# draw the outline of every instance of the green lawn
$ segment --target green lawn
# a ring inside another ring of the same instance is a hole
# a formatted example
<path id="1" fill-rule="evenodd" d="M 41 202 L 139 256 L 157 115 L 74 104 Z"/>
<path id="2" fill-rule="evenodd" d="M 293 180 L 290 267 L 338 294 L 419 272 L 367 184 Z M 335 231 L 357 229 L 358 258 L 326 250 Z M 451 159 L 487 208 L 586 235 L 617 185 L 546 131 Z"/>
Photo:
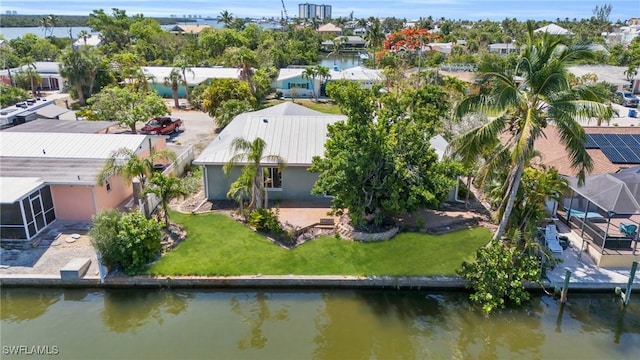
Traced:
<path id="1" fill-rule="evenodd" d="M 189 238 L 148 269 L 150 274 L 165 275 L 231 275 L 254 274 L 275 275 L 286 274 L 309 275 L 453 275 L 463 260 L 472 260 L 477 249 L 491 239 L 491 233 L 483 227 L 436 236 L 414 233 L 402 233 L 390 241 L 366 244 L 342 240 L 327 236 L 312 240 L 292 250 L 285 250 L 271 243 L 267 239 L 224 215 L 220 214 L 188 215 L 172 212 L 172 221 L 185 225 Z"/>

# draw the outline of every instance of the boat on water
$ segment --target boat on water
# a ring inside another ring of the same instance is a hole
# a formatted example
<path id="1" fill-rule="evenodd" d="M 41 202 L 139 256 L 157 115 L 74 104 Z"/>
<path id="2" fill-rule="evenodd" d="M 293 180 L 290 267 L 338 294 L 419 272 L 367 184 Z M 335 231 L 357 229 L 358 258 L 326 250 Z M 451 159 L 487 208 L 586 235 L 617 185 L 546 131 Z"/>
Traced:
<path id="1" fill-rule="evenodd" d="M 360 59 L 363 60 L 368 60 L 369 58 L 370 57 L 368 52 L 361 52 L 358 54 Z"/>

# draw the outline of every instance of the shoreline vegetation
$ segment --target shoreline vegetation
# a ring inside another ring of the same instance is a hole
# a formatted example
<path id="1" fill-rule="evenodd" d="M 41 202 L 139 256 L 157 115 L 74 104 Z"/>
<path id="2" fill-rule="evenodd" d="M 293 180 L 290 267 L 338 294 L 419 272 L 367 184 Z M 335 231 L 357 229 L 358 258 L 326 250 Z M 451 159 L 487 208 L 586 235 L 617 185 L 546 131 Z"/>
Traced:
<path id="1" fill-rule="evenodd" d="M 38 28 L 42 27 L 42 18 L 48 15 L 15 15 L 3 14 L 0 18 L 0 28 L 27 27 L 31 27 Z M 56 15 L 58 19 L 57 27 L 88 27 L 89 15 Z M 196 22 L 198 19 L 186 18 L 154 17 L 149 17 L 150 19 L 154 19 L 160 25 L 170 25 L 188 22 Z"/>

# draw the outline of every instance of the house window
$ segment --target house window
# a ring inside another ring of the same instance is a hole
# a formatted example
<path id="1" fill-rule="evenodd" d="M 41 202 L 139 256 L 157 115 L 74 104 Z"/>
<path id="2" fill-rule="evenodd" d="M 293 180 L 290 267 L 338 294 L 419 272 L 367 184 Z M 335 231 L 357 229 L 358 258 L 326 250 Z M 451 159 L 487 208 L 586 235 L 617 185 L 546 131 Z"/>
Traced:
<path id="1" fill-rule="evenodd" d="M 282 173 L 280 169 L 272 167 L 268 167 L 270 168 L 265 168 L 265 178 L 264 185 L 266 189 L 282 189 Z"/>
<path id="2" fill-rule="evenodd" d="M 296 88 L 303 89 L 308 89 L 308 83 L 289 83 L 289 88 L 292 89 Z"/>
<path id="3" fill-rule="evenodd" d="M 105 187 L 108 193 L 109 192 L 110 192 L 112 188 L 111 185 L 111 184 L 109 180 L 106 180 L 105 183 Z"/>

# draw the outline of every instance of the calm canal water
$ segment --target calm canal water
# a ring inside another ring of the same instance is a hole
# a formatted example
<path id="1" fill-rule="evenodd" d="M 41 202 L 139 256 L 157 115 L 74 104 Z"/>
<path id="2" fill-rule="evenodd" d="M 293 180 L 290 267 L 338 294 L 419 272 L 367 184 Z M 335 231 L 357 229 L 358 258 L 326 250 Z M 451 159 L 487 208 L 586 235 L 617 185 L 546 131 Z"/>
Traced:
<path id="1" fill-rule="evenodd" d="M 640 293 L 624 311 L 612 294 L 570 294 L 568 303 L 560 314 L 557 301 L 549 297 L 537 297 L 531 305 L 521 311 L 504 311 L 487 318 L 475 311 L 470 310 L 464 294 L 391 291 L 355 291 L 283 292 L 159 290 L 71 290 L 3 288 L 1 295 L 1 330 L 2 359 L 20 358 L 7 353 L 10 346 L 55 346 L 59 355 L 43 357 L 71 359 L 161 359 L 165 358 L 266 359 L 496 359 L 637 359 L 640 352 Z M 25 354 L 22 358 L 35 358 Z"/>

